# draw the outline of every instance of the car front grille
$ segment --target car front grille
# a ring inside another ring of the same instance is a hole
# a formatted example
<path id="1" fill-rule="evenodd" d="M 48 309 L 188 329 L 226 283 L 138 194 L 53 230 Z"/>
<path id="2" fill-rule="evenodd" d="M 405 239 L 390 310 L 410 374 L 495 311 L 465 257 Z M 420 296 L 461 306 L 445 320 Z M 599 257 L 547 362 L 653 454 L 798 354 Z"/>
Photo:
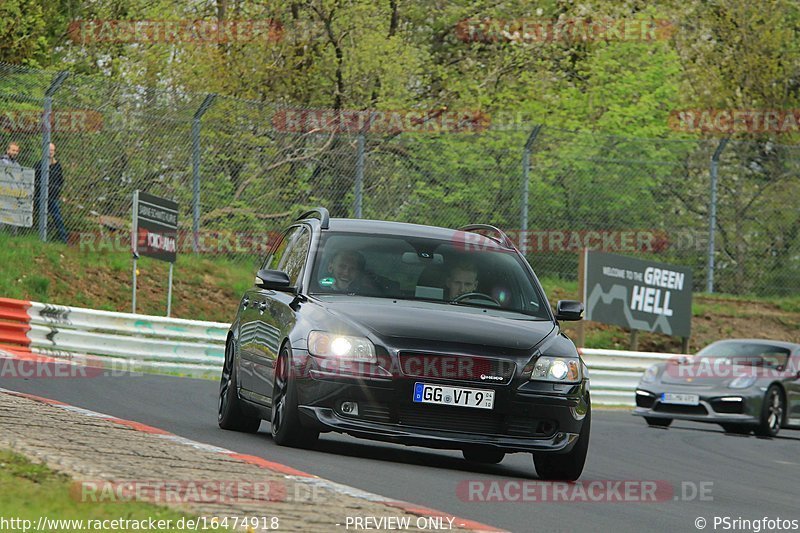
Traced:
<path id="1" fill-rule="evenodd" d="M 653 409 L 653 411 L 658 412 L 672 414 L 697 415 L 706 415 L 709 413 L 704 405 L 681 405 L 658 403 Z"/>
<path id="2" fill-rule="evenodd" d="M 501 384 L 507 384 L 514 375 L 516 364 L 512 361 L 475 356 L 456 355 L 429 354 L 410 352 L 399 353 L 400 367 L 404 375 L 417 378 L 444 379 L 486 384 L 490 383 Z"/>
<path id="3" fill-rule="evenodd" d="M 403 405 L 398 408 L 398 424 L 412 427 L 479 434 L 501 434 L 503 427 L 503 418 L 493 411 L 430 405 L 421 406 L 409 405 Z"/>
<path id="4" fill-rule="evenodd" d="M 359 410 L 360 418 L 373 422 L 386 423 L 391 422 L 391 415 L 389 406 L 385 404 L 371 403 L 359 403 Z"/>
<path id="5" fill-rule="evenodd" d="M 744 411 L 744 401 L 722 401 L 720 398 L 709 402 L 713 410 L 718 413 L 725 414 L 742 414 Z"/>
<path id="6" fill-rule="evenodd" d="M 558 428 L 557 422 L 553 420 L 549 420 L 513 417 L 508 420 L 507 431 L 508 435 L 517 436 L 547 438 L 555 434 Z"/>
<path id="7" fill-rule="evenodd" d="M 647 408 L 651 408 L 655 401 L 655 397 L 651 395 L 636 394 L 636 399 L 635 397 L 637 407 Z"/>

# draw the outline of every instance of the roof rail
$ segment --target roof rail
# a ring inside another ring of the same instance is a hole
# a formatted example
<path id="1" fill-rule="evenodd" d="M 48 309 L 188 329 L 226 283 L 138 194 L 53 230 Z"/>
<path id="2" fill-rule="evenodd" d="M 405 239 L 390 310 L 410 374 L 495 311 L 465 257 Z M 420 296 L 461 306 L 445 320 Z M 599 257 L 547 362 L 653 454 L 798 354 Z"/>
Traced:
<path id="1" fill-rule="evenodd" d="M 307 211 L 300 215 L 296 220 L 302 220 L 310 217 L 316 215 L 320 220 L 321 225 L 321 229 L 328 229 L 330 216 L 328 210 L 323 207 L 317 207 L 317 208 Z"/>
<path id="2" fill-rule="evenodd" d="M 490 235 L 486 235 L 486 237 L 491 239 L 505 247 L 513 249 L 517 249 L 512 240 L 501 230 L 494 226 L 486 224 L 471 224 L 469 225 L 463 226 L 457 229 L 457 231 L 489 230 L 495 233 L 495 236 Z"/>

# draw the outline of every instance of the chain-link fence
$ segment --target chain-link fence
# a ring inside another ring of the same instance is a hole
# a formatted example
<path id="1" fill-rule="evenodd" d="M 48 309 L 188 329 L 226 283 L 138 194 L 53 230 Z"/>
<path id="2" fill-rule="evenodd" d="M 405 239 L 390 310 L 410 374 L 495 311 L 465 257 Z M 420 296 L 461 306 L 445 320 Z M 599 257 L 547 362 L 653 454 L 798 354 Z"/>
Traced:
<path id="1" fill-rule="evenodd" d="M 737 294 L 796 295 L 800 282 L 800 156 L 797 148 L 768 142 L 644 139 L 574 132 L 466 112 L 466 123 L 419 110 L 393 113 L 397 123 L 386 122 L 386 112 L 338 112 L 305 109 L 153 87 L 125 86 L 92 76 L 66 75 L 0 64 L 0 140 L 20 144 L 19 164 L 38 167 L 49 135 L 63 169 L 63 187 L 57 193 L 69 242 L 88 251 L 110 245 L 129 249 L 132 192 L 137 189 L 177 201 L 181 208 L 179 253 L 219 254 L 238 260 L 255 261 L 287 222 L 306 209 L 323 204 L 333 215 L 396 220 L 453 227 L 476 222 L 493 224 L 509 232 L 541 276 L 576 278 L 578 250 L 585 247 L 688 265 L 695 270 L 695 290 L 709 289 L 709 265 L 713 263 L 713 290 Z M 51 215 L 47 240 L 62 237 Z M 46 133 L 41 116 L 50 107 L 50 131 Z M 42 232 L 37 221 L 27 232 Z"/>

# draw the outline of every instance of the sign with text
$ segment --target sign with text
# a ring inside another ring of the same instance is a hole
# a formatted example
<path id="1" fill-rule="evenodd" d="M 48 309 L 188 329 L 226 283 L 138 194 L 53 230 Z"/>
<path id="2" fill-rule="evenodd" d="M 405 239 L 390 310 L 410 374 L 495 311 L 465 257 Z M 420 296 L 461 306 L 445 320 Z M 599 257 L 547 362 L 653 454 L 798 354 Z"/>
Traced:
<path id="1" fill-rule="evenodd" d="M 33 169 L 25 168 L 19 166 L 5 165 L 0 164 L 0 223 L 17 226 L 31 227 L 33 223 L 34 185 L 35 173 Z"/>
<path id="2" fill-rule="evenodd" d="M 584 299 L 586 310 L 585 319 L 620 326 L 633 330 L 642 330 L 689 338 L 691 329 L 692 273 L 690 268 L 665 264 L 612 254 L 587 250 L 584 257 Z"/>
<path id="3" fill-rule="evenodd" d="M 134 194 L 133 205 L 133 241 L 134 253 L 173 263 L 176 261 L 177 253 L 178 207 L 177 203 L 136 190 Z"/>

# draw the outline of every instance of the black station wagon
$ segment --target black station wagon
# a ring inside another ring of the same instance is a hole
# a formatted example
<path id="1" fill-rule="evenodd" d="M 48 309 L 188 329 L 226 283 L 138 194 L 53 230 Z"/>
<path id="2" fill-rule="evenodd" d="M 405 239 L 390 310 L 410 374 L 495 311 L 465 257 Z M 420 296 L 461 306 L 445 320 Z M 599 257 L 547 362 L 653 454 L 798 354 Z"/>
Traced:
<path id="1" fill-rule="evenodd" d="M 473 225 L 456 230 L 397 222 L 330 218 L 327 210 L 320 207 L 300 217 L 283 232 L 256 275 L 254 284 L 242 297 L 228 335 L 219 396 L 218 420 L 220 428 L 256 433 L 262 420 L 269 420 L 275 444 L 312 448 L 321 433 L 333 431 L 368 439 L 435 448 L 462 450 L 466 461 L 498 464 L 508 452 L 530 452 L 539 478 L 573 480 L 581 475 L 588 449 L 591 413 L 588 372 L 573 343 L 561 332 L 559 321 L 582 319 L 583 305 L 575 301 L 559 301 L 554 314 L 530 265 L 505 234 L 493 226 Z"/>

